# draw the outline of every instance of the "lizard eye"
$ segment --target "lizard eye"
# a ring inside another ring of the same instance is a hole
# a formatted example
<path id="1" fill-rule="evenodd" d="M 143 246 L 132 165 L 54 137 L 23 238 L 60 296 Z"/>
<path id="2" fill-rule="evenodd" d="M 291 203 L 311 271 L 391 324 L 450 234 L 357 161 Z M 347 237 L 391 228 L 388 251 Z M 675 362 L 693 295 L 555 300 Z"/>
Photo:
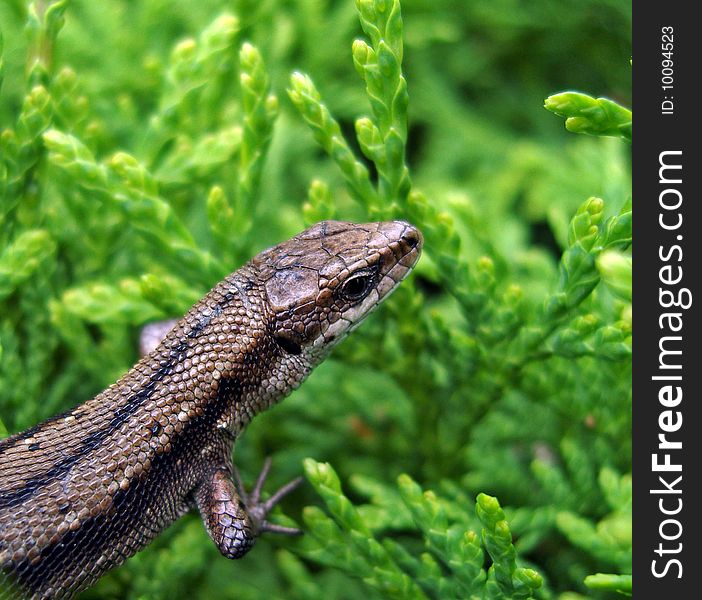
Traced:
<path id="1" fill-rule="evenodd" d="M 351 277 L 344 282 L 341 288 L 340 294 L 342 298 L 350 302 L 358 302 L 367 296 L 373 288 L 375 280 L 374 274 L 370 272 L 362 272 Z"/>

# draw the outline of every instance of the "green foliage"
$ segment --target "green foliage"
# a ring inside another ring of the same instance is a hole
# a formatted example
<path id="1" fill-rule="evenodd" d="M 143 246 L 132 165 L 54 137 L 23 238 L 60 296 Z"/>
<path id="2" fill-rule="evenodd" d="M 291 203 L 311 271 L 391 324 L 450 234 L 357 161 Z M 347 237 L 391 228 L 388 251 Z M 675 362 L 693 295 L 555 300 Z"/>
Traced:
<path id="1" fill-rule="evenodd" d="M 621 137 L 631 142 L 632 134 L 632 115 L 631 111 L 606 98 L 596 98 L 577 92 L 566 92 L 548 97 L 545 101 L 545 108 L 560 116 L 566 117 L 566 127 L 569 131 L 597 135 Z"/>
<path id="2" fill-rule="evenodd" d="M 614 137 L 631 140 L 631 112 L 610 101 L 568 91 L 546 99 L 547 108 L 566 118 L 566 128 L 595 136 L 568 136 L 540 104 L 546 95 L 565 84 L 619 98 L 629 97 L 630 5 L 623 2 L 430 2 L 387 0 L 269 2 L 66 0 L 27 3 L 17 0 L 0 6 L 0 435 L 23 429 L 102 390 L 134 363 L 139 326 L 151 320 L 180 315 L 210 287 L 255 253 L 320 219 L 408 219 L 422 229 L 426 249 L 413 277 L 281 406 L 258 417 L 237 445 L 237 465 L 252 477 L 268 454 L 275 461 L 270 489 L 297 475 L 304 466 L 310 485 L 287 498 L 273 519 L 286 525 L 302 519 L 306 535 L 300 541 L 265 535 L 242 561 L 221 558 L 195 515 L 184 517 L 147 549 L 101 580 L 84 598 L 560 598 L 614 598 L 631 591 L 631 218 L 629 146 Z"/>
<path id="3" fill-rule="evenodd" d="M 324 502 L 332 517 L 327 516 L 316 507 L 308 507 L 304 514 L 305 524 L 311 535 L 303 545 L 302 554 L 323 564 L 333 566 L 355 577 L 360 577 L 386 598 L 528 598 L 542 585 L 542 579 L 533 569 L 516 568 L 516 553 L 505 516 L 496 499 L 484 494 L 478 495 L 475 512 L 482 527 L 482 541 L 492 563 L 487 572 L 484 568 L 484 552 L 478 534 L 464 528 L 466 514 L 462 516 L 459 523 L 449 523 L 447 512 L 461 513 L 466 507 L 445 499 L 440 500 L 431 492 L 424 492 L 407 474 L 398 478 L 399 498 L 404 506 L 396 506 L 395 510 L 401 511 L 404 528 L 420 534 L 428 551 L 415 556 L 402 542 L 388 536 L 379 541 L 370 529 L 364 516 L 342 492 L 338 476 L 331 467 L 308 459 L 305 463 L 307 477 Z M 394 490 L 377 496 L 380 506 L 364 506 L 388 511 L 387 494 L 395 495 Z"/>
<path id="4" fill-rule="evenodd" d="M 571 512 L 562 512 L 557 515 L 556 524 L 573 544 L 604 563 L 608 562 L 624 574 L 598 574 L 586 576 L 584 583 L 588 588 L 611 591 L 630 596 L 632 589 L 631 565 L 632 561 L 631 512 L 631 476 L 620 477 L 606 466 L 600 473 L 600 486 L 612 511 L 595 525 L 589 520 Z M 603 345 L 608 344 L 610 353 L 625 357 L 630 351 L 630 338 L 627 344 L 622 345 L 631 326 L 632 274 L 632 255 L 623 253 L 631 244 L 631 202 L 629 198 L 616 219 L 611 220 L 605 228 L 605 238 L 595 238 L 595 246 L 598 251 L 595 259 L 598 273 L 613 295 L 623 301 L 622 321 L 601 331 L 600 342 L 605 342 L 599 349 L 599 355 L 607 355 Z M 632 128 L 632 112 L 605 98 L 595 99 L 583 94 L 568 92 L 548 97 L 545 102 L 545 107 L 558 115 L 566 117 L 566 128 L 572 132 L 606 136 L 619 136 L 631 142 Z M 596 211 L 589 210 L 593 217 Z"/>

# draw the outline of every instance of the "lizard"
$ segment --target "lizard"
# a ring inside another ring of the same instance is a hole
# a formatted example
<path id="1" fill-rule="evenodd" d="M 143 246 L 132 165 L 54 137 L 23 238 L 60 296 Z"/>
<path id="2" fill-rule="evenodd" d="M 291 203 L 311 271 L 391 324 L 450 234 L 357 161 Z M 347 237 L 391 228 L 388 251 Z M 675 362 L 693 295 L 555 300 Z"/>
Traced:
<path id="1" fill-rule="evenodd" d="M 150 543 L 160 532 L 191 509 L 198 509 L 209 536 L 223 555 L 234 560 L 246 554 L 263 531 L 294 535 L 300 531 L 269 522 L 266 517 L 275 504 L 302 479 L 293 480 L 262 502 L 260 494 L 270 464 L 268 460 L 250 494 L 243 487 L 232 459 L 234 442 L 255 415 L 277 403 L 299 385 L 317 364 L 399 285 L 417 263 L 424 239 L 418 229 L 401 220 L 360 224 L 324 220 L 284 242 L 263 251 L 218 284 L 171 328 L 159 343 L 145 343 L 146 354 L 122 378 L 89 401 L 0 442 L 0 598 L 71 598 Z"/>

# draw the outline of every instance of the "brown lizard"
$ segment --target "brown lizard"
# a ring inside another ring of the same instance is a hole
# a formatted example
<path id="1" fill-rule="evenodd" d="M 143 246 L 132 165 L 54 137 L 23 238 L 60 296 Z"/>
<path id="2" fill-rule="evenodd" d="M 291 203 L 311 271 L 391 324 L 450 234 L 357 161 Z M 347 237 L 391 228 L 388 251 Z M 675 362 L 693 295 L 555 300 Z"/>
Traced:
<path id="1" fill-rule="evenodd" d="M 266 521 L 267 514 L 279 499 L 297 484 L 294 480 L 263 502 L 259 497 L 269 462 L 250 495 L 242 489 L 231 456 L 235 439 L 255 415 L 276 403 L 302 382 L 312 369 L 398 285 L 417 262 L 423 241 L 420 232 L 411 225 L 400 221 L 360 224 L 325 221 L 260 254 L 218 284 L 165 335 L 164 339 L 113 385 L 89 401 L 0 442 L 0 598 L 70 598 L 147 545 L 171 523 L 196 506 L 210 536 L 223 555 L 233 559 L 245 555 L 261 532 L 297 533 Z"/>

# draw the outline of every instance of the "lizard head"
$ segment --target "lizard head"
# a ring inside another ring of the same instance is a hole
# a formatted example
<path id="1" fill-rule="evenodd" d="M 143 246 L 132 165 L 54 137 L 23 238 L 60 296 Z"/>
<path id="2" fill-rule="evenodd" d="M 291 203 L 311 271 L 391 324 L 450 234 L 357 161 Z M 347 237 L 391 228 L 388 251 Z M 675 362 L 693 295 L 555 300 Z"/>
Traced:
<path id="1" fill-rule="evenodd" d="M 264 281 L 270 317 L 268 330 L 284 353 L 305 358 L 311 366 L 321 361 L 328 352 L 382 302 L 410 272 L 419 258 L 423 241 L 420 231 L 404 221 L 396 221 L 361 224 L 333 221 L 324 221 L 314 225 L 291 239 L 259 254 L 252 261 Z"/>

